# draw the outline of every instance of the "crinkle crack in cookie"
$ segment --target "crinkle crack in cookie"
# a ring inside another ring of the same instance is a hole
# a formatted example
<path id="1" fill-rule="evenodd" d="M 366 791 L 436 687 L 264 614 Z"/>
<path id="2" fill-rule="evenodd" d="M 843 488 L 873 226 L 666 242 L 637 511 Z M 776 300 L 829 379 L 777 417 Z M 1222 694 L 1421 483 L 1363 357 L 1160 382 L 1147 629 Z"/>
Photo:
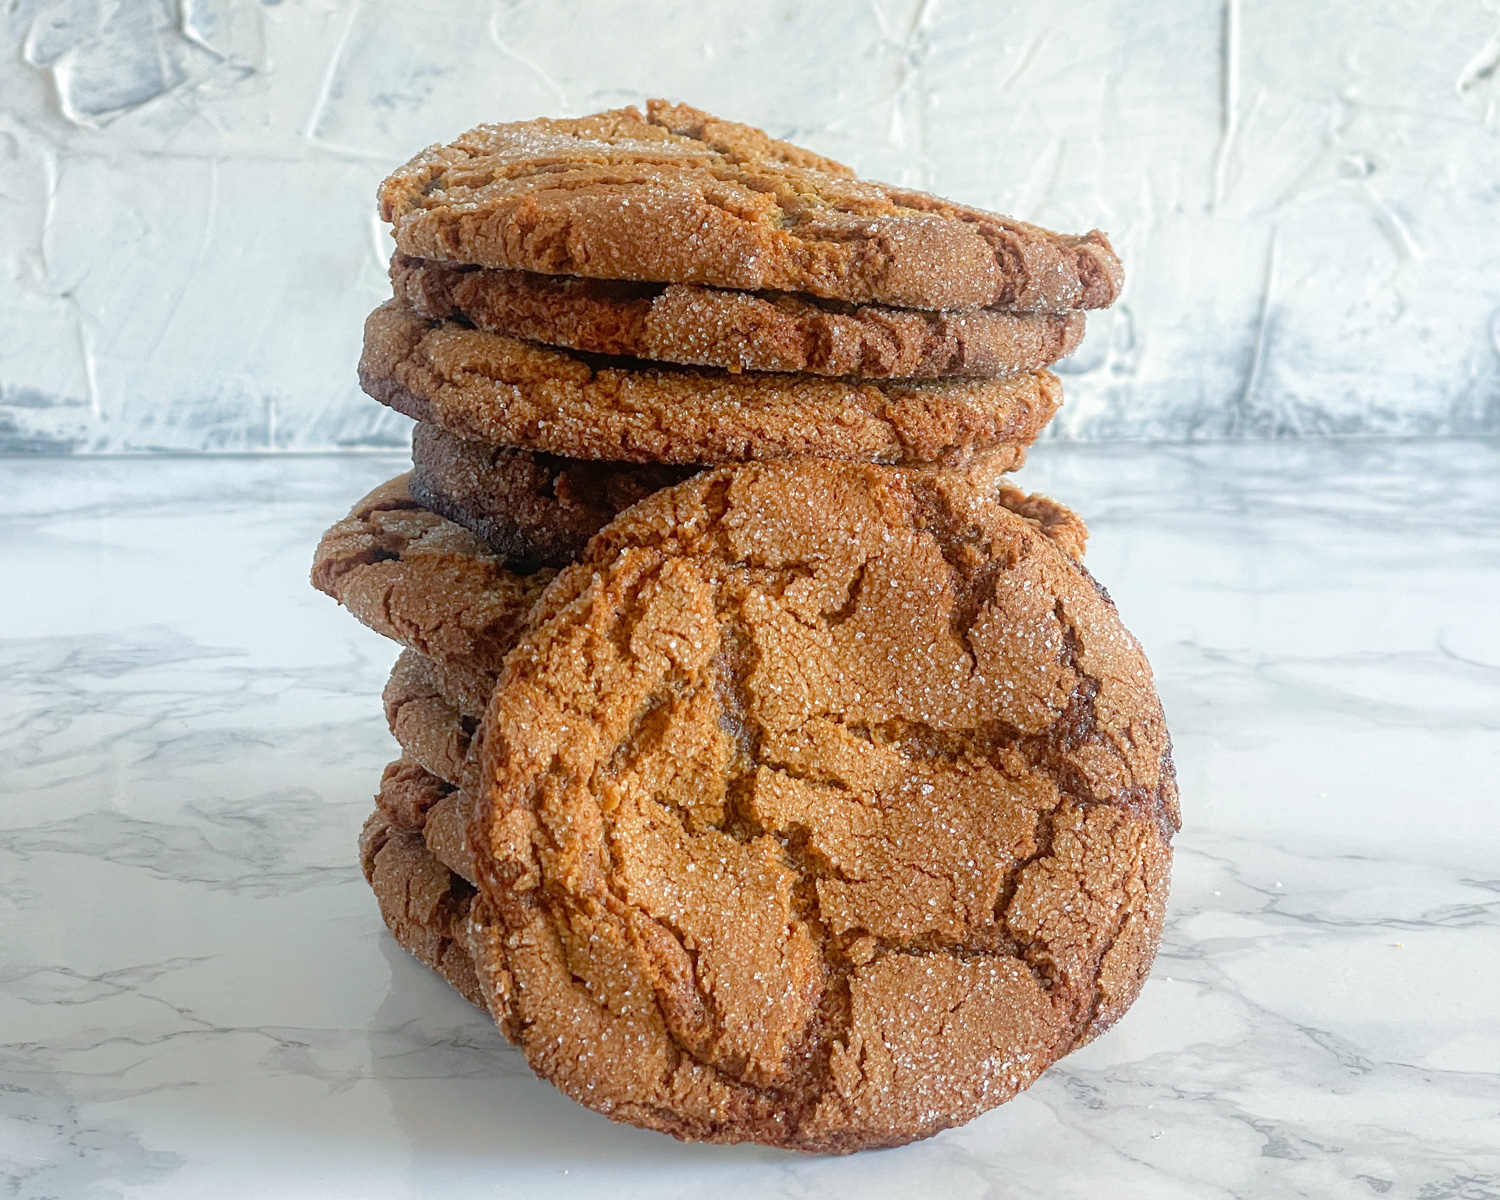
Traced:
<path id="1" fill-rule="evenodd" d="M 990 309 L 956 312 L 915 310 L 823 300 L 784 293 L 754 293 L 683 284 L 657 284 L 560 276 L 432 262 L 397 254 L 390 271 L 396 300 L 428 319 L 459 318 L 488 331 L 593 353 L 728 369 L 874 378 L 959 376 L 990 377 L 1042 369 L 1073 352 L 1084 333 L 1083 313 L 1029 314 Z"/>
<path id="2" fill-rule="evenodd" d="M 326 531 L 317 548 L 311 578 L 313 586 L 334 598 L 368 627 L 432 659 L 463 664 L 473 671 L 495 673 L 515 640 L 525 614 L 556 572 L 542 569 L 525 575 L 513 571 L 471 532 L 419 506 L 409 493 L 405 475 L 380 486 L 356 504 L 349 516 Z"/>
<path id="3" fill-rule="evenodd" d="M 378 812 L 367 822 L 361 841 L 361 858 L 387 924 L 399 943 L 473 1002 L 482 1004 L 470 954 L 468 917 L 477 873 L 468 828 L 472 813 L 475 760 L 472 734 L 494 686 L 494 676 L 451 662 L 439 662 L 406 649 L 398 659 L 384 696 L 387 720 L 405 755 L 386 767 L 377 799 Z M 1075 514 L 1040 495 L 1026 495 L 1003 484 L 995 492 L 996 499 L 1031 522 L 1075 556 L 1081 556 L 1084 530 Z M 382 856 L 379 852 L 394 838 L 396 845 Z M 446 876 L 428 860 L 433 859 L 450 873 Z M 419 834 L 423 847 L 406 835 Z"/>
<path id="4" fill-rule="evenodd" d="M 468 1000 L 484 1008 L 470 947 L 475 872 L 465 833 L 471 804 L 470 797 L 404 756 L 386 766 L 376 800 L 376 810 L 366 821 L 358 841 L 362 869 L 375 894 L 385 923 L 402 947 L 439 974 Z"/>
<path id="5" fill-rule="evenodd" d="M 421 423 L 413 431 L 413 469 L 409 481 L 410 493 L 425 507 L 475 532 L 498 554 L 514 564 L 561 567 L 578 559 L 589 538 L 622 510 L 655 491 L 683 480 L 696 469 L 691 467 L 592 461 L 556 457 L 462 438 L 436 425 Z"/>
<path id="6" fill-rule="evenodd" d="M 860 381 L 798 375 L 729 372 L 594 357 L 446 322 L 431 322 L 390 300 L 368 316 L 359 371 L 361 385 L 370 396 L 419 421 L 436 423 L 463 437 L 573 458 L 687 464 L 810 455 L 851 460 L 925 463 L 958 460 L 976 449 L 1009 447 L 1014 467 L 1061 402 L 1061 383 L 1047 371 L 990 380 Z"/>
<path id="7" fill-rule="evenodd" d="M 391 223 L 399 251 L 418 258 L 599 278 L 704 284 L 728 289 L 789 291 L 845 301 L 924 309 L 1004 308 L 1049 312 L 1106 307 L 1118 296 L 1123 276 L 1118 258 L 1102 232 L 1071 237 L 907 189 L 856 180 L 848 169 L 753 129 L 652 99 L 645 115 L 631 107 L 582 118 L 478 126 L 448 145 L 428 148 L 386 179 L 379 190 L 382 217 Z"/>
<path id="8" fill-rule="evenodd" d="M 409 832 L 422 832 L 430 809 L 455 792 L 454 785 L 443 781 L 405 755 L 385 766 L 376 800 L 377 808 L 392 827 Z"/>
<path id="9" fill-rule="evenodd" d="M 1054 1060 L 1109 1026 L 1137 995 L 1159 940 L 1177 809 L 1169 740 L 1147 662 L 1095 581 L 1030 520 L 995 502 L 991 485 L 964 473 L 808 461 L 717 469 L 653 496 L 618 517 L 547 590 L 490 699 L 470 838 L 481 891 L 470 916 L 477 973 L 491 1011 L 540 1075 L 607 1116 L 692 1139 L 759 1142 L 824 1152 L 901 1143 L 965 1121 L 1012 1096 Z"/>

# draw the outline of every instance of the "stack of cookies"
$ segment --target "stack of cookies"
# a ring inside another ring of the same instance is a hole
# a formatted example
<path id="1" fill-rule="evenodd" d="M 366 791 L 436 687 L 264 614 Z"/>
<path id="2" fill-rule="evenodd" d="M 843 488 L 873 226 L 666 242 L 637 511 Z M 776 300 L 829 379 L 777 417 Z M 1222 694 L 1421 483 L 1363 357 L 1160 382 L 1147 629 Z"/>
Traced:
<path id="1" fill-rule="evenodd" d="M 589 117 L 481 127 L 419 155 L 381 185 L 381 213 L 395 230 L 394 297 L 369 316 L 359 377 L 369 395 L 416 420 L 412 471 L 368 495 L 319 544 L 313 583 L 403 648 L 383 697 L 402 756 L 387 767 L 359 851 L 382 913 L 398 941 L 491 1015 L 541 1076 L 611 1118 L 690 1138 L 842 1152 L 929 1136 L 1010 1098 L 1057 1058 L 1106 1029 L 1138 994 L 1160 935 L 1177 809 L 1169 740 L 1146 659 L 1081 561 L 1086 531 L 1074 513 L 1006 482 L 1062 399 L 1048 365 L 1078 344 L 1085 310 L 1113 302 L 1122 272 L 1103 234 L 1071 237 L 856 176 L 840 163 L 684 106 L 657 102 Z"/>

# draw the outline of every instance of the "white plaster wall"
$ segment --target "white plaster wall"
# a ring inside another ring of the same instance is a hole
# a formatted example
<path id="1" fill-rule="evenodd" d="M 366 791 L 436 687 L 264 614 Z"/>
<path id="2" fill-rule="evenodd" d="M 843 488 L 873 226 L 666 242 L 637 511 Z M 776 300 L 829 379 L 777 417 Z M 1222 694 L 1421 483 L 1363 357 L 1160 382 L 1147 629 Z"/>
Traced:
<path id="1" fill-rule="evenodd" d="M 406 423 L 360 395 L 353 379 L 361 318 L 384 294 L 387 242 L 374 214 L 373 188 L 391 165 L 480 121 L 588 112 L 661 94 L 765 127 L 884 177 L 1067 230 L 1106 228 L 1127 262 L 1128 289 L 1065 367 L 1068 401 L 1056 431 L 1073 437 L 1195 437 L 1346 433 L 1500 433 L 1500 8 L 1495 0 L 1017 0 L 829 0 L 749 5 L 737 0 L 282 0 L 6 0 L 0 17 L 0 450 L 312 450 L 399 445 Z"/>

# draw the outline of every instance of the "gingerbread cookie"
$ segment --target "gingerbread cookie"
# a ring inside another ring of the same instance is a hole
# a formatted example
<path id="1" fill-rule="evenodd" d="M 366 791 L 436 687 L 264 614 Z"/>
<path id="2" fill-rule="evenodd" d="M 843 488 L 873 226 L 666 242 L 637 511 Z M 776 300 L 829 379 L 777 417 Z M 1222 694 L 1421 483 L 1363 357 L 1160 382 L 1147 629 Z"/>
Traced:
<path id="1" fill-rule="evenodd" d="M 1083 313 L 1030 314 L 991 309 L 945 312 L 850 304 L 790 294 L 734 291 L 691 284 L 657 284 L 553 275 L 428 261 L 397 254 L 390 270 L 395 298 L 417 314 L 432 319 L 459 318 L 483 330 L 598 354 L 742 370 L 883 378 L 958 376 L 991 377 L 1042 369 L 1073 352 L 1084 333 Z"/>
<path id="2" fill-rule="evenodd" d="M 850 460 L 923 463 L 960 460 L 977 449 L 1009 450 L 1013 468 L 1062 401 L 1060 382 L 1046 371 L 992 380 L 858 381 L 811 376 L 728 372 L 599 358 L 478 330 L 453 322 L 431 322 L 390 301 L 367 318 L 359 375 L 367 394 L 415 420 L 438 424 L 463 437 L 573 458 L 685 464 L 810 455 Z"/>
<path id="3" fill-rule="evenodd" d="M 724 122 L 688 107 L 652 100 L 645 115 L 631 107 L 582 118 L 479 126 L 447 145 L 428 148 L 385 180 L 379 190 L 382 218 L 391 223 L 399 251 L 423 259 L 596 278 L 701 284 L 745 291 L 787 291 L 852 302 L 922 309 L 1002 308 L 1047 312 L 1106 307 L 1119 295 L 1124 273 L 1105 235 L 1063 236 L 1029 224 L 903 188 L 854 179 L 848 169 L 745 126 Z"/>
<path id="4" fill-rule="evenodd" d="M 549 588 L 508 661 L 484 722 L 483 767 L 470 834 L 482 893 L 470 912 L 478 977 L 491 1010 L 540 1075 L 607 1116 L 692 1139 L 746 1141 L 833 1152 L 902 1143 L 968 1120 L 1026 1087 L 1045 1066 L 1117 1020 L 1143 983 L 1160 934 L 1177 809 L 1169 741 L 1147 663 L 1104 593 L 1074 559 L 969 474 L 809 461 L 720 468 L 650 497 L 618 517 Z"/>
<path id="5" fill-rule="evenodd" d="M 554 574 L 548 570 L 514 573 L 475 534 L 421 507 L 409 494 L 405 475 L 375 489 L 355 506 L 349 516 L 326 531 L 317 549 L 311 579 L 313 586 L 334 598 L 368 627 L 430 658 L 462 665 L 471 672 L 496 672 L 513 642 L 524 616 Z"/>
<path id="6" fill-rule="evenodd" d="M 694 467 L 602 462 L 557 457 L 462 438 L 437 425 L 421 423 L 413 431 L 413 469 L 409 481 L 410 492 L 423 506 L 477 533 L 495 552 L 512 564 L 561 567 L 577 559 L 590 537 L 620 511 L 662 487 L 676 483 L 693 473 Z"/>

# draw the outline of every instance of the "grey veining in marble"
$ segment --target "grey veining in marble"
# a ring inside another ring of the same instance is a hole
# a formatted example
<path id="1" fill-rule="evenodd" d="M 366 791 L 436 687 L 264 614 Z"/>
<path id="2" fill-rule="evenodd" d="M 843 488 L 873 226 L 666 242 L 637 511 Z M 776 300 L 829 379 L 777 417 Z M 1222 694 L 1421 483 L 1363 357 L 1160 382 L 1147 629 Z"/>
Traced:
<path id="1" fill-rule="evenodd" d="M 356 868 L 353 842 L 391 746 L 377 698 L 394 650 L 305 585 L 316 534 L 400 462 L 392 457 L 0 461 L 12 512 L 0 532 L 7 581 L 0 634 L 0 1194 L 17 1197 L 702 1197 L 1182 1197 L 1495 1197 L 1500 1191 L 1500 446 L 1487 441 L 1199 446 L 1042 446 L 1020 479 L 1079 507 L 1094 529 L 1089 562 L 1151 654 L 1175 736 L 1185 809 L 1165 943 L 1141 1000 L 1113 1032 L 1053 1068 L 1024 1096 L 964 1128 L 903 1149 L 834 1160 L 681 1144 L 604 1121 L 537 1081 L 486 1020 L 394 945 Z"/>
<path id="2" fill-rule="evenodd" d="M 325 450 L 404 445 L 406 425 L 360 395 L 353 375 L 363 316 L 389 293 L 374 187 L 399 162 L 480 122 L 581 114 L 663 95 L 762 126 L 881 177 L 1067 231 L 1108 230 L 1127 264 L 1127 289 L 1064 368 L 1070 399 L 1051 434 L 1083 439 L 1500 432 L 1500 16 L 1491 0 L 1165 0 L 1074 0 L 874 0 L 746 5 L 730 0 L 446 0 L 415 5 L 407 0 L 13 0 L 0 7 L 0 443 L 4 452 Z"/>

